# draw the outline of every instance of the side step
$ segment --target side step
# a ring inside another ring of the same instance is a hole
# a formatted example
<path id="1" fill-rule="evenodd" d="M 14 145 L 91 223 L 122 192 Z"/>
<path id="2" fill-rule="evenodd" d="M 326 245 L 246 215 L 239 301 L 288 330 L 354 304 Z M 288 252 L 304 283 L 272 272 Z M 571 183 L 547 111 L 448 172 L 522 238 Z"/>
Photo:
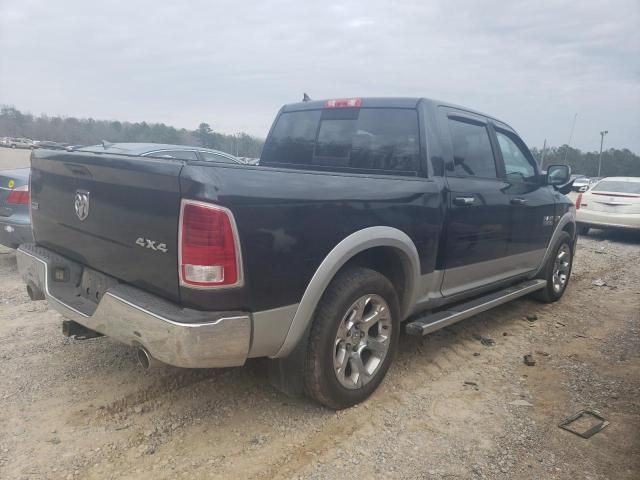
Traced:
<path id="1" fill-rule="evenodd" d="M 541 279 L 527 281 L 489 294 L 464 303 L 450 306 L 445 310 L 432 313 L 413 321 L 407 323 L 405 329 L 407 334 L 419 336 L 428 334 L 462 320 L 483 312 L 492 308 L 546 287 L 546 281 Z"/>

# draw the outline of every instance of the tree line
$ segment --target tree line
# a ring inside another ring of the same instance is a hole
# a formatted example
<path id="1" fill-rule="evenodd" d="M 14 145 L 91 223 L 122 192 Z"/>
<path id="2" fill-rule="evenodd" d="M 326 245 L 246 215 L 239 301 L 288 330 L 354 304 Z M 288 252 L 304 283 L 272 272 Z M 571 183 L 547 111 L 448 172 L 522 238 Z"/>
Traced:
<path id="1" fill-rule="evenodd" d="M 160 123 L 134 122 L 127 122 L 41 115 L 36 117 L 28 113 L 24 113 L 11 106 L 0 106 L 0 137 L 24 137 L 36 140 L 46 140 L 83 145 L 99 144 L 103 139 L 112 142 L 147 142 L 199 146 L 216 149 L 242 157 L 259 157 L 264 143 L 262 139 L 243 133 L 232 135 L 215 132 L 210 124 L 202 122 L 195 130 L 180 129 Z M 532 147 L 531 151 L 543 168 L 553 164 L 567 164 L 571 166 L 574 173 L 597 177 L 599 152 L 583 152 L 578 149 L 563 145 L 564 146 L 547 148 L 544 153 L 539 149 Z M 602 152 L 601 176 L 640 176 L 640 157 L 627 149 L 616 149 L 612 148 Z"/>
<path id="2" fill-rule="evenodd" d="M 530 149 L 532 153 L 544 170 L 550 165 L 557 164 L 566 164 L 570 166 L 573 174 L 581 174 L 590 177 L 598 177 L 599 152 L 585 152 L 567 145 L 562 145 L 564 146 L 547 148 L 544 154 L 544 159 L 542 150 L 535 148 Z M 615 176 L 636 176 L 640 177 L 640 157 L 634 153 L 627 149 L 620 149 L 610 148 L 602 152 L 600 177 Z"/>
<path id="3" fill-rule="evenodd" d="M 160 123 L 134 122 L 125 122 L 87 118 L 64 117 L 43 115 L 35 116 L 29 113 L 24 113 L 12 106 L 0 106 L 0 137 L 18 137 L 67 143 L 77 145 L 88 145 L 97 144 L 104 140 L 111 142 L 126 142 L 159 143 L 198 146 L 220 150 L 241 157 L 259 157 L 264 143 L 262 139 L 243 133 L 232 135 L 215 132 L 209 124 L 202 122 L 196 130 L 180 129 Z"/>

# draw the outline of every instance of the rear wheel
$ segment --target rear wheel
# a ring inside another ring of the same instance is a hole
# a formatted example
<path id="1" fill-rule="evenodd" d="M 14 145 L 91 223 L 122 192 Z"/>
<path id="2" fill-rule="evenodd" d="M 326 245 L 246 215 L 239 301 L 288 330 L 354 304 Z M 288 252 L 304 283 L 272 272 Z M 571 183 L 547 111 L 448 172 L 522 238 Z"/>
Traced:
<path id="1" fill-rule="evenodd" d="M 541 301 L 548 303 L 554 302 L 560 299 L 564 293 L 568 285 L 572 268 L 573 254 L 573 247 L 574 243 L 570 235 L 566 232 L 562 232 L 555 244 L 553 251 L 541 273 L 539 278 L 545 279 L 547 283 L 544 289 L 535 292 L 534 296 Z"/>
<path id="2" fill-rule="evenodd" d="M 310 334 L 308 351 L 305 367 L 305 390 L 309 396 L 326 406 L 335 409 L 342 409 L 364 401 L 372 394 L 382 381 L 396 352 L 399 335 L 399 305 L 396 292 L 389 280 L 378 272 L 366 268 L 354 267 L 339 273 L 327 289 L 317 309 Z"/>

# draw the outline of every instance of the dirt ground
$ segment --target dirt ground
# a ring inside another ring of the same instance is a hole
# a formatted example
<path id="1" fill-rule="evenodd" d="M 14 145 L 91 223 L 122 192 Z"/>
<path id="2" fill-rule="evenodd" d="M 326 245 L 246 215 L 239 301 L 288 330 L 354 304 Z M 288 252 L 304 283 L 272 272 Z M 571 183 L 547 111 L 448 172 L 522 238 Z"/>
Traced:
<path id="1" fill-rule="evenodd" d="M 78 341 L 61 336 L 61 317 L 42 302 L 31 302 L 18 276 L 14 251 L 0 249 L 0 479 L 196 478 L 239 479 L 337 478 L 478 479 L 640 479 L 640 236 L 595 232 L 579 240 L 571 284 L 561 302 L 546 306 L 529 299 L 518 300 L 424 338 L 401 336 L 401 351 L 385 382 L 367 403 L 336 413 L 305 400 L 291 400 L 273 389 L 252 365 L 224 370 L 184 370 L 168 367 L 146 372 L 137 367 L 133 350 L 106 338 Z M 598 410 L 611 424 L 588 440 L 557 427 L 563 419 L 583 409 Z M 535 367 L 523 364 L 524 354 L 533 354 Z M 496 345 L 484 346 L 478 338 L 492 338 Z"/>
<path id="2" fill-rule="evenodd" d="M 0 147 L 0 170 L 27 167 L 29 166 L 29 158 L 31 151 L 24 149 L 11 149 Z"/>

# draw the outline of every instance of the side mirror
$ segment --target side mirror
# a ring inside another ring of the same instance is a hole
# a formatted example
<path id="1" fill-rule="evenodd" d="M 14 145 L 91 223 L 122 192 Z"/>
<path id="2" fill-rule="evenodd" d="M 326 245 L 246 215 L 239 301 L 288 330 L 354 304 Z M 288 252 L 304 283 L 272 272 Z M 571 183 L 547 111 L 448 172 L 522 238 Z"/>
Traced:
<path id="1" fill-rule="evenodd" d="M 547 170 L 546 180 L 548 185 L 558 186 L 566 184 L 570 181 L 571 174 L 571 170 L 569 166 L 565 165 L 550 165 Z"/>

